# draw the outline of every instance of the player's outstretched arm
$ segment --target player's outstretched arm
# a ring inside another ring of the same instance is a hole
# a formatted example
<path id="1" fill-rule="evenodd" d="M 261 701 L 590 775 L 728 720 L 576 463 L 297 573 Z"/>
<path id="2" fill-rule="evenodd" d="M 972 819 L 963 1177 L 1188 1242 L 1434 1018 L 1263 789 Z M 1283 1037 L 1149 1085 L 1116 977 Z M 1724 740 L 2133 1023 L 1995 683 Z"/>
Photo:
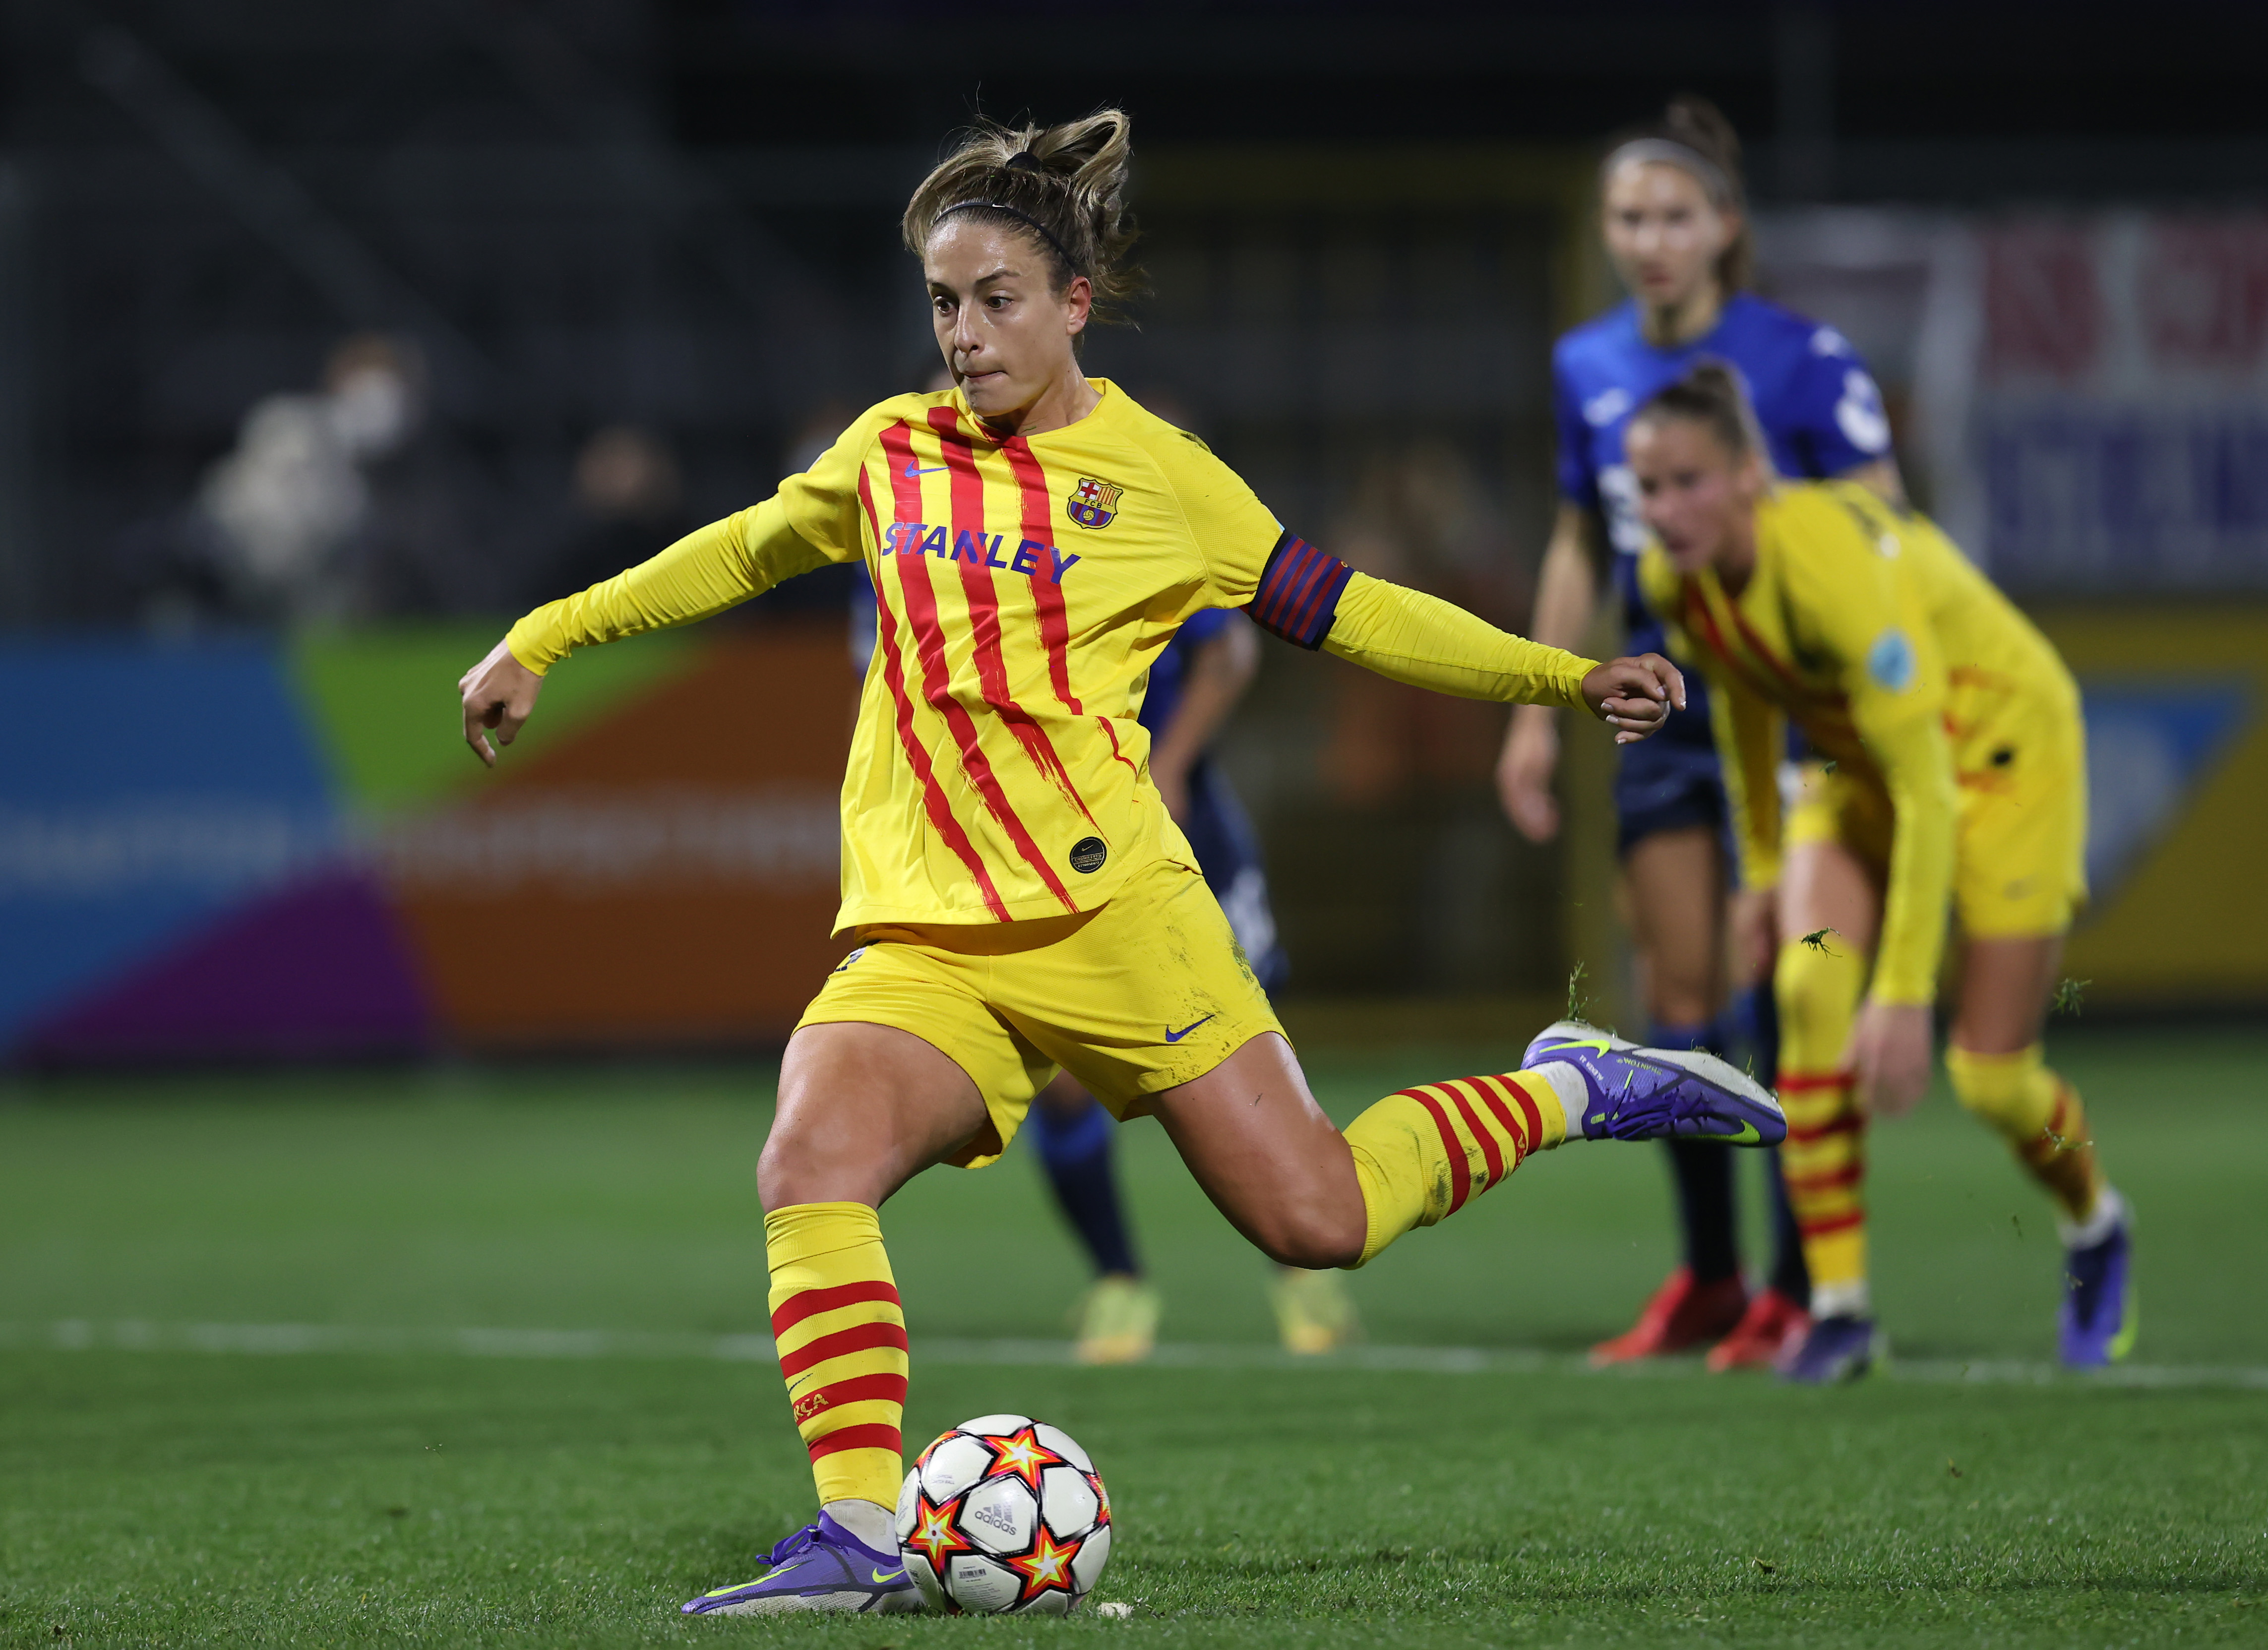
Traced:
<path id="1" fill-rule="evenodd" d="M 1322 647 L 1388 678 L 1455 696 L 1584 709 L 1616 728 L 1617 742 L 1634 742 L 1658 729 L 1671 707 L 1684 704 L 1684 681 L 1675 667 L 1656 654 L 1602 664 L 1506 633 L 1447 601 L 1355 572 L 1346 577 L 1321 639 Z"/>
<path id="2" fill-rule="evenodd" d="M 821 550 L 797 534 L 779 496 L 693 532 L 644 562 L 573 596 L 550 602 L 526 615 L 460 682 L 467 742 L 486 764 L 494 766 L 497 753 L 486 733 L 494 730 L 497 744 L 509 745 L 531 712 L 546 672 L 577 648 L 696 622 L 761 593 L 780 581 L 849 555 Z"/>
<path id="3" fill-rule="evenodd" d="M 508 640 L 500 640 L 484 659 L 460 679 L 466 741 L 486 765 L 494 767 L 497 755 L 487 734 L 494 730 L 497 744 L 510 745 L 532 712 L 545 678 L 520 663 L 511 650 Z"/>

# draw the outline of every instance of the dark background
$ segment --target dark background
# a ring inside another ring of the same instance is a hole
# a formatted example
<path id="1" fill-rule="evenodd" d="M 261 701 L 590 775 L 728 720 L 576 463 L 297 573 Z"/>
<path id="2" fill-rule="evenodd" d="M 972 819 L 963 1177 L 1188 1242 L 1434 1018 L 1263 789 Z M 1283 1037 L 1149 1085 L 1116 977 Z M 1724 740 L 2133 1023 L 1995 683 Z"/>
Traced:
<path id="1" fill-rule="evenodd" d="M 179 601 L 155 549 L 261 396 L 313 383 L 341 336 L 374 328 L 415 342 L 430 382 L 422 433 L 372 476 L 382 508 L 350 619 L 509 614 L 578 583 L 589 538 L 571 491 L 574 454 L 595 430 L 628 423 L 667 445 L 683 474 L 682 519 L 704 519 L 762 497 L 819 432 L 934 371 L 933 348 L 896 215 L 947 133 L 977 114 L 1059 120 L 1113 102 L 1134 114 L 1152 298 L 1133 329 L 1097 338 L 1089 365 L 1204 434 L 1288 522 L 1509 624 L 1523 621 L 1550 503 L 1545 400 L 1550 337 L 1606 296 L 1572 230 L 1601 138 L 1687 89 L 1713 97 L 1748 136 L 1755 202 L 1982 206 L 2257 202 L 2268 175 L 2256 8 L 2185 4 L 1564 5 L 1094 4 L 1040 11 L 722 0 L 115 0 L 104 4 L 13 0 L 0 101 L 0 625 L 178 629 L 241 622 Z M 1551 853 L 1510 843 L 1486 785 L 1499 718 L 1342 704 L 1330 727 L 1296 709 L 1354 689 L 1276 650 L 1240 745 L 1307 989 L 1543 991 L 1562 975 Z M 813 578 L 770 604 L 833 612 L 844 590 Z"/>

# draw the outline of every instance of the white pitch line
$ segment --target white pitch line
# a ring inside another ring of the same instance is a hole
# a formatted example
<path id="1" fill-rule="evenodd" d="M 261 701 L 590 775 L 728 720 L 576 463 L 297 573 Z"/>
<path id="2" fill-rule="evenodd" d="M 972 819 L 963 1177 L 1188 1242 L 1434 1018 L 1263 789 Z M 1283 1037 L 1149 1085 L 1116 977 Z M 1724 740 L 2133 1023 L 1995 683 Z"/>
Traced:
<path id="1" fill-rule="evenodd" d="M 0 1350 L 182 1352 L 260 1356 L 350 1353 L 420 1354 L 509 1359 L 708 1360 L 770 1364 L 777 1355 L 770 1336 L 496 1328 L 380 1328 L 347 1325 L 254 1324 L 77 1319 L 42 1323 L 0 1322 Z M 1441 1374 L 1586 1374 L 1614 1379 L 1696 1377 L 1705 1373 L 1697 1359 L 1660 1359 L 1593 1371 L 1581 1356 L 1535 1349 L 1364 1345 L 1324 1356 L 1299 1356 L 1258 1344 L 1160 1344 L 1148 1360 L 1151 1366 L 1189 1369 L 1314 1371 L 1344 1369 Z M 1891 1359 L 1883 1371 L 1893 1380 L 1934 1384 L 2045 1385 L 2268 1390 L 2268 1366 L 2123 1365 L 2079 1376 L 2051 1364 L 2006 1359 Z M 1069 1343 L 1028 1339 L 974 1339 L 917 1336 L 912 1351 L 918 1362 L 963 1366 L 1072 1366 Z"/>

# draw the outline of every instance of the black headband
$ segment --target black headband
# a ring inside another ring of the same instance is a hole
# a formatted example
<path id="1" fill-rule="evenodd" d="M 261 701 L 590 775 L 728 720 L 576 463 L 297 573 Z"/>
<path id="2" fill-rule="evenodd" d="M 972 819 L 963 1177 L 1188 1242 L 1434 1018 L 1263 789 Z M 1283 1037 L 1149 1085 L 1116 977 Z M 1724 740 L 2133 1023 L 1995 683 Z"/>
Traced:
<path id="1" fill-rule="evenodd" d="M 982 199 L 968 199 L 949 205 L 938 212 L 933 223 L 941 222 L 946 216 L 965 210 L 985 210 L 1005 214 L 1023 223 L 1042 236 L 1075 275 L 1083 274 L 1079 261 L 1046 225 L 1025 211 L 1001 202 Z M 1020 154 L 1008 164 L 1012 166 L 1016 161 L 1027 159 L 1027 155 Z"/>

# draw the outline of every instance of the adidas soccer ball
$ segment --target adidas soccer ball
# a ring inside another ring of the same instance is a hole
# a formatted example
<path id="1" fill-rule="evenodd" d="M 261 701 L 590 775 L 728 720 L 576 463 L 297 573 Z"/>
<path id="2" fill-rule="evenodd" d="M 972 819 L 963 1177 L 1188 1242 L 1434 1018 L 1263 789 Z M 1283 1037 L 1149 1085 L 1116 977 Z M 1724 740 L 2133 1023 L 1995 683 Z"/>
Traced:
<path id="1" fill-rule="evenodd" d="M 1069 1614 L 1094 1586 L 1108 1559 L 1112 1536 L 1108 1496 L 1086 1453 L 1062 1430 L 1022 1416 L 1002 1414 L 975 1418 L 943 1434 L 924 1449 L 905 1479 L 897 1507 L 896 1527 L 906 1569 L 932 1608 L 949 1613 Z"/>

